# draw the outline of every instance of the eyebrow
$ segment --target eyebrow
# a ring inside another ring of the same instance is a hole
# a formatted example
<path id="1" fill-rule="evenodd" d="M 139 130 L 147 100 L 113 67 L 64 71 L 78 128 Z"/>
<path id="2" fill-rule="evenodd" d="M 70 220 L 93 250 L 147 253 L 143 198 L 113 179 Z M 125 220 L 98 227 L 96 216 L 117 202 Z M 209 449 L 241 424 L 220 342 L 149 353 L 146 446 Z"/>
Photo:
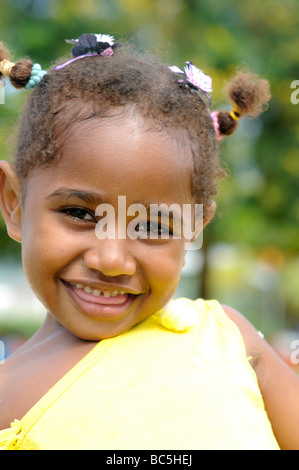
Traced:
<path id="1" fill-rule="evenodd" d="M 164 218 L 175 223 L 183 223 L 183 220 L 181 208 L 177 209 L 178 204 L 175 203 L 167 205 L 166 203 L 155 203 L 145 202 L 145 206 L 149 213 L 154 216 L 160 215 L 162 219 Z M 168 210 L 167 208 L 168 205 Z"/>
<path id="2" fill-rule="evenodd" d="M 64 200 L 73 199 L 79 199 L 85 202 L 96 206 L 104 202 L 105 202 L 105 198 L 96 192 L 83 190 L 74 189 L 65 187 L 61 187 L 49 195 L 48 195 L 46 199 L 60 199 Z"/>
<path id="3" fill-rule="evenodd" d="M 46 200 L 56 199 L 60 200 L 65 201 L 69 199 L 78 199 L 87 203 L 88 204 L 95 206 L 108 202 L 107 198 L 94 191 L 89 191 L 76 189 L 65 187 L 61 187 L 54 191 L 54 192 L 47 196 Z M 168 204 L 160 203 L 162 204 L 145 201 L 139 204 L 144 205 L 148 212 L 155 216 L 155 215 L 159 215 L 163 218 L 167 218 L 171 221 L 175 222 L 183 223 L 181 211 L 164 210 L 163 207 Z M 155 209 L 157 208 L 158 210 L 153 210 L 153 205 Z M 171 203 L 169 207 L 171 207 Z"/>

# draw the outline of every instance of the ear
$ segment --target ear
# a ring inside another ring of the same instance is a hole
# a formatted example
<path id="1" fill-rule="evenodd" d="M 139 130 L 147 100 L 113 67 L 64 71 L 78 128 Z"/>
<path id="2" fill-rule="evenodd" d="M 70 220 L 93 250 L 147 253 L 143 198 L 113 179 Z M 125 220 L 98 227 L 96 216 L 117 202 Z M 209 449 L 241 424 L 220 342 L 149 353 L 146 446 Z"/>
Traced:
<path id="1" fill-rule="evenodd" d="M 0 161 L 0 207 L 6 224 L 8 235 L 17 242 L 21 242 L 22 237 L 21 234 L 21 187 L 19 179 L 12 165 L 8 162 L 4 161 Z"/>
<path id="2" fill-rule="evenodd" d="M 202 211 L 200 211 L 200 215 L 195 219 L 198 220 L 197 224 L 196 222 L 195 235 L 195 240 L 198 236 L 213 218 L 216 210 L 216 204 L 213 200 L 210 205 L 206 208 L 205 212 L 205 216 L 203 217 Z"/>
<path id="3" fill-rule="evenodd" d="M 212 202 L 208 208 L 207 209 L 206 214 L 203 220 L 203 228 L 213 219 L 216 209 L 216 205 L 215 201 L 212 201 Z"/>
<path id="4" fill-rule="evenodd" d="M 185 243 L 185 249 L 188 250 L 192 244 L 197 242 L 200 234 L 202 234 L 203 230 L 206 226 L 212 219 L 215 213 L 216 209 L 216 204 L 213 200 L 210 205 L 205 212 L 205 217 L 203 217 L 203 209 L 202 205 L 198 205 L 198 211 L 195 216 L 195 230 L 192 235 L 192 239 Z M 202 243 L 202 236 L 201 239 L 200 243 Z M 199 248 L 195 248 L 193 249 L 197 249 Z"/>

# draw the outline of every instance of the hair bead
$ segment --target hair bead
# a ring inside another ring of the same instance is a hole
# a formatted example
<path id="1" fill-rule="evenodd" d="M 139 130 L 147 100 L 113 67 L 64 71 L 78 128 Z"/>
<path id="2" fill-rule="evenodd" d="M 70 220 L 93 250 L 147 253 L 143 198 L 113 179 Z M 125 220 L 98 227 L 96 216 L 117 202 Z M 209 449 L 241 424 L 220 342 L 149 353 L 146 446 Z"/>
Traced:
<path id="1" fill-rule="evenodd" d="M 28 82 L 25 87 L 25 89 L 31 89 L 35 87 L 47 73 L 47 71 L 42 70 L 42 69 L 40 65 L 41 64 L 35 63 L 32 67 L 30 78 Z"/>

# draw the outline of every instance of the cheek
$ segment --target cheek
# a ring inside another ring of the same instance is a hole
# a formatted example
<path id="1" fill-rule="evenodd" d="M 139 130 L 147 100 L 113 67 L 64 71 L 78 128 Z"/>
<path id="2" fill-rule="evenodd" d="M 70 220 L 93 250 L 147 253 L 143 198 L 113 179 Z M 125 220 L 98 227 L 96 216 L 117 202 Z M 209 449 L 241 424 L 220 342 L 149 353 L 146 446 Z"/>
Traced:
<path id="1" fill-rule="evenodd" d="M 148 272 L 151 279 L 151 287 L 159 292 L 164 292 L 167 294 L 170 290 L 173 294 L 179 281 L 182 267 L 183 268 L 185 251 L 180 244 L 173 242 L 170 247 L 161 246 L 161 249 L 155 252 L 157 253 L 151 254 L 150 261 L 148 264 Z"/>
<path id="2" fill-rule="evenodd" d="M 45 214 L 36 210 L 33 217 L 27 217 L 22 227 L 22 257 L 25 274 L 34 292 L 37 285 L 41 286 L 47 282 L 47 288 L 50 288 L 50 283 L 60 266 L 68 259 L 69 251 L 69 244 L 63 231 L 59 230 L 52 218 L 45 216 Z"/>
<path id="3" fill-rule="evenodd" d="M 24 272 L 29 283 L 32 289 L 39 298 L 40 291 L 44 291 L 51 290 L 50 278 L 53 277 L 53 269 L 54 259 L 52 255 L 53 251 L 51 247 L 48 243 L 41 243 L 42 237 L 38 236 L 35 240 L 30 240 L 26 236 L 22 246 L 22 257 Z"/>

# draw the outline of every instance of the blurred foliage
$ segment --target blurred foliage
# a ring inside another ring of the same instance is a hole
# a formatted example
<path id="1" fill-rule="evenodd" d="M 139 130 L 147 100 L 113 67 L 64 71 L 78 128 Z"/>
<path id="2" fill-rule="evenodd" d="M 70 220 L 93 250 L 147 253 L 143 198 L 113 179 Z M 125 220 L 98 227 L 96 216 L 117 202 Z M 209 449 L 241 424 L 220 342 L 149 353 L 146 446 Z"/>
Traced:
<path id="1" fill-rule="evenodd" d="M 224 83 L 238 68 L 246 66 L 271 82 L 272 99 L 267 112 L 254 121 L 245 120 L 236 134 L 222 144 L 220 151 L 223 165 L 228 168 L 228 176 L 221 184 L 220 194 L 217 198 L 218 214 L 207 229 L 204 241 L 209 245 L 218 242 L 247 244 L 255 249 L 258 257 L 268 256 L 268 262 L 275 265 L 279 257 L 280 268 L 287 266 L 283 273 L 294 273 L 294 266 L 298 266 L 299 234 L 299 200 L 298 196 L 299 158 L 298 146 L 299 136 L 299 105 L 291 103 L 291 83 L 299 77 L 299 41 L 298 30 L 299 8 L 298 0 L 211 0 L 209 2 L 198 0 L 54 0 L 2 0 L 0 23 L 1 39 L 7 43 L 13 52 L 15 58 L 29 56 L 46 67 L 59 56 L 70 54 L 70 47 L 64 42 L 64 38 L 75 38 L 86 32 L 113 34 L 118 39 L 125 39 L 141 48 L 157 52 L 167 63 L 181 65 L 189 59 L 213 77 L 213 108 L 227 106 L 223 90 Z M 7 137 L 13 132 L 19 109 L 28 92 L 17 92 L 7 87 L 5 105 L 0 105 L 0 158 L 9 159 L 11 142 L 7 143 Z M 19 247 L 9 241 L 0 218 L 0 253 L 15 252 L 19 257 Z M 299 299 L 290 306 L 293 313 L 299 317 Z M 286 264 L 290 258 L 292 264 Z"/>

